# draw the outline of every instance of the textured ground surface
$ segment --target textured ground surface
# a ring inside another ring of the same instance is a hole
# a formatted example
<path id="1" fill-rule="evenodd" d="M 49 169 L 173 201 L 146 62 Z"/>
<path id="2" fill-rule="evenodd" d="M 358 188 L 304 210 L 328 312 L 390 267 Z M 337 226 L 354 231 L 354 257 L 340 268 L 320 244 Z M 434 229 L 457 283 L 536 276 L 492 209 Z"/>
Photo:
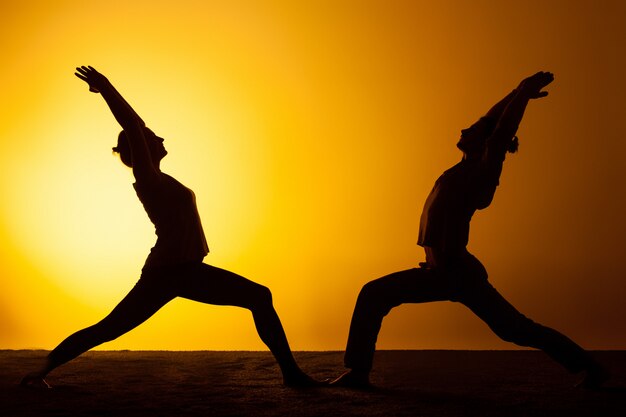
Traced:
<path id="1" fill-rule="evenodd" d="M 567 373 L 540 352 L 522 351 L 378 351 L 372 379 L 377 388 L 371 392 L 339 388 L 297 390 L 283 387 L 277 367 L 268 352 L 142 352 L 136 351 L 90 352 L 54 372 L 48 379 L 53 389 L 42 391 L 20 388 L 18 384 L 23 374 L 34 367 L 47 351 L 0 351 L 0 415 L 5 416 L 351 416 L 482 416 L 548 416 L 552 417 L 567 416 L 626 416 L 626 352 L 594 352 L 596 356 L 609 367 L 615 376 L 603 391 L 585 391 L 572 388 L 579 378 Z M 319 379 L 338 375 L 343 369 L 341 352 L 297 352 L 296 356 L 303 369 Z"/>

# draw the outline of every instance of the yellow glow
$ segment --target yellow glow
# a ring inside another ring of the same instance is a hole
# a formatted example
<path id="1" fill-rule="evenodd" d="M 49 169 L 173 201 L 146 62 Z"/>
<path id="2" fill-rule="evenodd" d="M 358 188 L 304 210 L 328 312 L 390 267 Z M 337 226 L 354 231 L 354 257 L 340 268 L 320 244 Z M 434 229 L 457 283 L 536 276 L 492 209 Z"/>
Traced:
<path id="1" fill-rule="evenodd" d="M 4 99 L 0 106 L 0 191 L 4 199 L 0 211 L 0 348 L 52 347 L 67 335 L 102 318 L 136 281 L 155 235 L 134 193 L 131 173 L 110 153 L 119 129 L 102 99 L 72 75 L 74 66 L 90 64 L 105 73 L 165 143 L 169 153 L 161 167 L 195 191 L 211 252 L 205 262 L 237 272 L 272 289 L 275 303 L 294 349 L 343 349 L 351 313 L 360 287 L 371 279 L 416 265 L 424 257 L 415 245 L 420 210 L 434 179 L 460 157 L 454 146 L 460 129 L 471 123 L 526 75 L 542 68 L 558 76 L 546 101 L 531 104 L 520 132 L 522 152 L 508 160 L 495 204 L 472 221 L 471 248 L 486 264 L 493 283 L 529 316 L 563 331 L 590 348 L 624 348 L 626 329 L 611 318 L 624 315 L 623 250 L 626 233 L 623 166 L 624 74 L 623 44 L 626 7 L 621 0 L 598 5 L 589 1 L 528 2 L 514 10 L 493 2 L 349 1 L 335 2 L 113 1 L 104 6 L 74 1 L 4 2 L 0 9 L 7 20 L 0 30 L 5 63 L 0 69 Z M 162 349 L 262 349 L 248 312 L 176 300 L 142 327 L 101 348 Z M 381 348 L 511 348 L 491 335 L 484 325 L 454 304 L 398 307 L 387 319 L 379 340 Z"/>

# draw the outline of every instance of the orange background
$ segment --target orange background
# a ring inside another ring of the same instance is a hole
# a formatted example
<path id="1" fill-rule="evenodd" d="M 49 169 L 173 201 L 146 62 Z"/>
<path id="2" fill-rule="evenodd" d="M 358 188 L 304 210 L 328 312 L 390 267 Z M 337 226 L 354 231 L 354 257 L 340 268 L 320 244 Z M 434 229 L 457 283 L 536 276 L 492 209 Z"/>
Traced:
<path id="1" fill-rule="evenodd" d="M 161 166 L 195 191 L 211 252 L 205 261 L 234 271 L 270 287 L 294 350 L 343 349 L 354 302 L 361 286 L 371 279 L 416 265 L 424 256 L 415 244 L 420 211 L 435 178 L 462 156 L 455 148 L 460 129 L 469 125 L 526 76 L 543 69 L 556 73 L 548 98 L 531 103 L 519 133 L 520 154 L 508 158 L 494 205 L 474 217 L 469 249 L 486 264 L 492 283 L 527 316 L 560 330 L 590 349 L 626 349 L 625 218 L 625 39 L 626 4 L 622 1 L 441 1 L 323 1 L 308 5 L 290 1 L 108 1 L 104 5 L 73 1 L 4 1 L 0 7 L 5 22 L 0 28 L 3 92 L 0 111 L 0 194 L 0 348 L 52 348 L 67 335 L 102 318 L 135 283 L 155 234 L 131 186 L 132 174 L 110 153 L 119 129 L 103 101 L 72 75 L 74 66 L 90 64 L 105 73 L 165 143 L 170 153 Z M 144 325 L 101 349 L 262 349 L 248 311 L 175 300 Z M 513 349 L 462 307 L 452 303 L 399 306 L 387 318 L 380 336 L 379 348 Z"/>

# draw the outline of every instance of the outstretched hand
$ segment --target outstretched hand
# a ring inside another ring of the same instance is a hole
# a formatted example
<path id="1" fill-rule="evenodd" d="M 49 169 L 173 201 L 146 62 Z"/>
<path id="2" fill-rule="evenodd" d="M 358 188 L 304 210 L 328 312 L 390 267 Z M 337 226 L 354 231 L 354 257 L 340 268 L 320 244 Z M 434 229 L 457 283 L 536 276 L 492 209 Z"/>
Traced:
<path id="1" fill-rule="evenodd" d="M 90 66 L 82 66 L 76 68 L 75 75 L 82 80 L 86 82 L 89 86 L 89 91 L 96 93 L 99 93 L 108 81 L 106 77 Z"/>
<path id="2" fill-rule="evenodd" d="M 526 94 L 527 94 L 530 99 L 535 99 L 544 97 L 548 95 L 548 91 L 542 91 L 542 89 L 551 83 L 554 79 L 554 75 L 550 72 L 546 72 L 540 71 L 533 75 L 524 79 L 520 84 L 518 88 Z"/>

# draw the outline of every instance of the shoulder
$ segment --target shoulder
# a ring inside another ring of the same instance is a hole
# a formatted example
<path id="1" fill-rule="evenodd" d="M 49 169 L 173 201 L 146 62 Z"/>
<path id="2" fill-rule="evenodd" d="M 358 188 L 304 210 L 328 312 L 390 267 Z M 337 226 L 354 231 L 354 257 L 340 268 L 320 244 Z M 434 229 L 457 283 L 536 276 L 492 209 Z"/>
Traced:
<path id="1" fill-rule="evenodd" d="M 167 174 L 159 173 L 155 175 L 148 178 L 136 178 L 136 181 L 132 184 L 137 193 L 144 194 L 151 194 L 159 191 L 166 187 L 169 181 Z"/>

